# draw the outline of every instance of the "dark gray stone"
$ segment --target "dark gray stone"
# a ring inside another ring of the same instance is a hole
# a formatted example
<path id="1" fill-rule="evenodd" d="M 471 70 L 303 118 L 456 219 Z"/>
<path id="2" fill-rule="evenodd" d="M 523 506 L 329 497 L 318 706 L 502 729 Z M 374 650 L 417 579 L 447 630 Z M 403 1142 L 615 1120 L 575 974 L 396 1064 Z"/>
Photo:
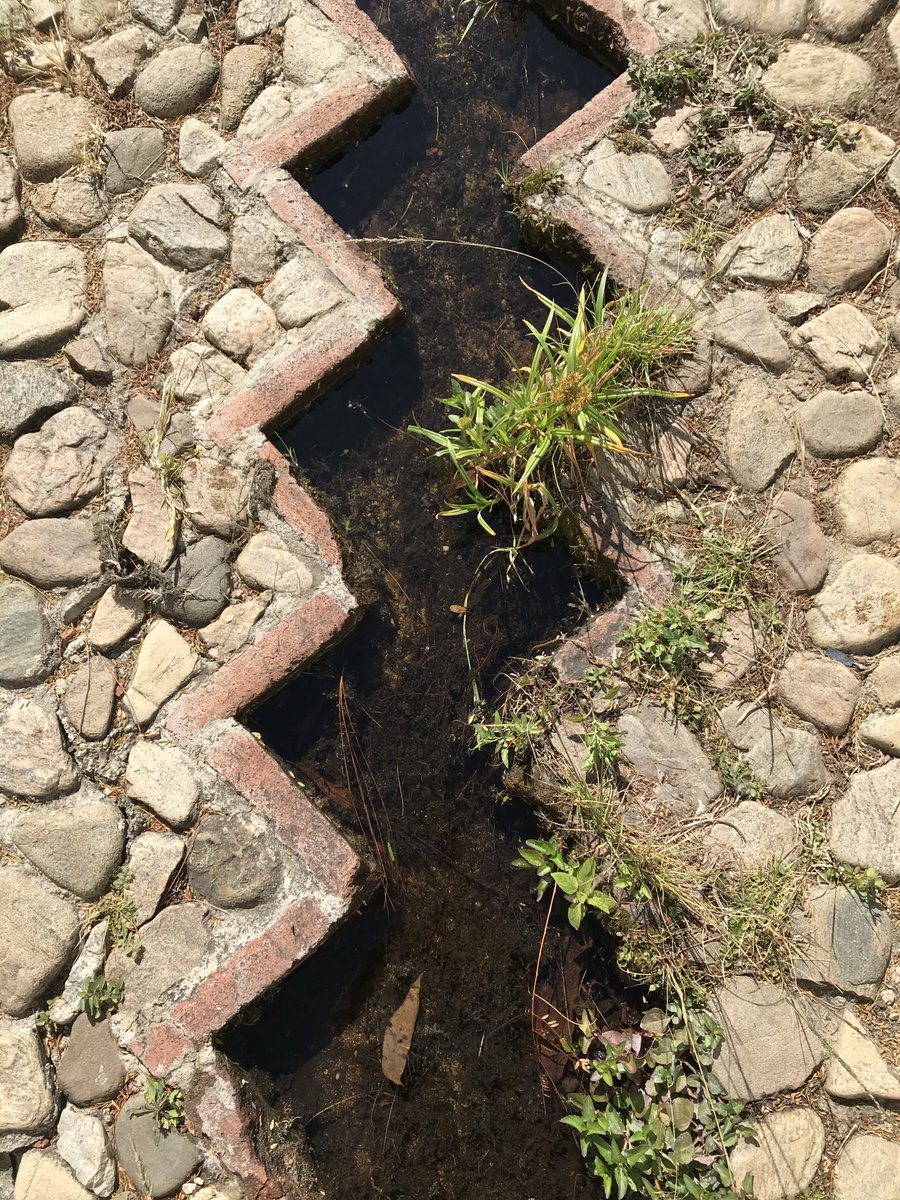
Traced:
<path id="1" fill-rule="evenodd" d="M 116 805 L 108 800 L 83 792 L 73 797 L 21 812 L 13 824 L 12 839 L 17 849 L 55 883 L 85 899 L 99 899 L 121 863 L 124 845 L 124 823 Z"/>
<path id="2" fill-rule="evenodd" d="M 105 189 L 112 194 L 121 194 L 141 187 L 159 170 L 164 166 L 166 158 L 165 142 L 163 130 L 153 127 L 134 127 L 110 131 L 106 136 L 107 158 Z"/>
<path id="3" fill-rule="evenodd" d="M 278 858 L 267 841 L 264 832 L 243 817 L 211 812 L 200 819 L 188 862 L 188 878 L 193 893 L 222 908 L 248 907 L 272 896 L 280 877 Z"/>
<path id="4" fill-rule="evenodd" d="M 820 885 L 809 892 L 803 914 L 795 918 L 792 926 L 796 953 L 794 969 L 798 981 L 868 1000 L 875 999 L 890 958 L 892 946 L 892 925 L 890 917 L 881 905 L 843 887 Z"/>
<path id="5" fill-rule="evenodd" d="M 122 1107 L 116 1120 L 115 1137 L 117 1156 L 130 1181 L 143 1193 L 155 1198 L 167 1196 L 177 1191 L 196 1169 L 202 1159 L 199 1149 L 193 1141 L 183 1134 L 174 1132 L 159 1133 L 152 1114 L 145 1111 L 146 1104 L 142 1096 L 134 1096 Z"/>
<path id="6" fill-rule="evenodd" d="M 0 438 L 11 439 L 33 428 L 46 417 L 72 403 L 78 398 L 74 385 L 54 368 L 43 363 L 11 361 L 0 363 Z"/>
<path id="7" fill-rule="evenodd" d="M 78 910 L 72 903 L 59 897 L 42 883 L 23 871 L 0 865 L 0 1012 L 13 1016 L 24 1016 L 70 963 L 75 954 L 80 923 Z"/>
<path id="8" fill-rule="evenodd" d="M 230 577 L 229 558 L 232 549 L 229 544 L 214 536 L 207 536 L 189 546 L 184 553 L 180 554 L 165 575 L 166 589 L 156 604 L 158 611 L 178 623 L 194 626 L 205 625 L 221 613 L 228 601 Z"/>
<path id="9" fill-rule="evenodd" d="M 109 1099 L 117 1094 L 124 1084 L 126 1075 L 124 1065 L 107 1019 L 93 1023 L 86 1014 L 81 1014 L 74 1023 L 71 1035 L 62 1054 L 58 1070 L 58 1084 L 70 1101 L 81 1106 L 88 1106 Z"/>
<path id="10" fill-rule="evenodd" d="M 17 581 L 7 580 L 0 582 L 0 683 L 18 685 L 34 682 L 49 673 L 53 665 L 53 650 L 55 642 L 44 613 L 44 607 L 40 594 L 29 585 Z"/>
<path id="11" fill-rule="evenodd" d="M 704 811 L 710 802 L 721 794 L 721 782 L 695 735 L 663 707 L 644 701 L 634 709 L 623 712 L 618 723 L 622 736 L 621 756 L 637 773 L 656 784 L 657 799 L 661 801 L 673 800 L 693 813 Z"/>
<path id="12" fill-rule="evenodd" d="M 168 48 L 159 52 L 139 74 L 134 87 L 134 99 L 143 110 L 152 116 L 170 118 L 189 114 L 197 109 L 210 94 L 218 76 L 218 64 L 208 48 L 194 45 L 182 45 Z"/>

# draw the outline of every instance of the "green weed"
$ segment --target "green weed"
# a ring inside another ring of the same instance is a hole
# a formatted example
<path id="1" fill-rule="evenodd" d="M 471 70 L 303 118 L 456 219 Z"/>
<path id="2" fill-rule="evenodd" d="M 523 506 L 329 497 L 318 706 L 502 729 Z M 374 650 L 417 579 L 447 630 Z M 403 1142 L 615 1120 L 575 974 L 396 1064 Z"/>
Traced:
<path id="1" fill-rule="evenodd" d="M 183 1125 L 185 1117 L 183 1093 L 181 1089 L 169 1084 L 164 1079 L 151 1078 L 148 1082 L 143 1095 L 147 1106 L 139 1111 L 152 1115 L 155 1128 L 154 1133 L 157 1144 L 163 1135 L 177 1130 Z"/>
<path id="2" fill-rule="evenodd" d="M 100 1020 L 106 1014 L 115 1010 L 121 1003 L 124 997 L 124 983 L 107 979 L 103 974 L 87 979 L 82 983 L 79 994 L 79 1000 L 82 1010 L 94 1021 Z"/>
<path id="3" fill-rule="evenodd" d="M 414 424 L 409 429 L 434 444 L 436 456 L 450 459 L 462 497 L 449 502 L 440 516 L 475 515 L 482 528 L 495 537 L 498 510 L 511 521 L 511 539 L 506 549 L 511 561 L 522 548 L 552 534 L 574 512 L 586 486 L 586 477 L 602 452 L 628 453 L 619 421 L 624 410 L 637 399 L 667 395 L 653 382 L 656 369 L 667 359 L 686 351 L 691 341 L 691 318 L 686 314 L 651 302 L 645 289 L 608 298 L 606 273 L 594 288 L 581 290 L 574 313 L 535 292 L 548 313 L 542 329 L 525 322 L 536 347 L 530 364 L 516 372 L 504 387 L 460 375 L 454 377 L 452 395 L 444 402 L 451 411 L 451 427 L 437 432 Z"/>
<path id="4" fill-rule="evenodd" d="M 133 881 L 133 873 L 124 868 L 119 870 L 111 883 L 109 891 L 89 908 L 89 919 L 93 922 L 107 919 L 111 941 L 131 958 L 137 958 L 143 948 L 138 935 L 137 912 L 133 898 L 128 895 L 127 889 Z"/>

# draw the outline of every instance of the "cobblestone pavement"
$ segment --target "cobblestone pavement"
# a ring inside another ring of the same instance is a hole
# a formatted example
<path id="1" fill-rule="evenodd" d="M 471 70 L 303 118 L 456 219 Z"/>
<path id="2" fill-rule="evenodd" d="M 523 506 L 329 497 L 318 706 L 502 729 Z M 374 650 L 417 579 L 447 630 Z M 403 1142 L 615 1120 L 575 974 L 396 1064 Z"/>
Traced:
<path id="1" fill-rule="evenodd" d="M 884 0 L 721 0 L 671 5 L 645 0 L 628 10 L 600 0 L 594 14 L 629 47 L 645 54 L 690 43 L 715 28 L 737 31 L 759 56 L 755 112 L 767 103 L 793 120 L 783 129 L 749 116 L 732 135 L 733 157 L 724 186 L 707 186 L 696 159 L 702 105 L 687 101 L 663 110 L 636 137 L 622 118 L 635 94 L 624 76 L 524 156 L 525 165 L 553 177 L 555 186 L 529 201 L 532 220 L 542 229 L 560 225 L 621 283 L 651 287 L 695 309 L 698 354 L 675 383 L 696 397 L 670 426 L 657 430 L 652 460 L 618 475 L 609 488 L 610 525 L 587 529 L 632 585 L 623 600 L 556 654 L 560 676 L 577 681 L 588 662 L 614 658 L 617 635 L 641 605 L 668 598 L 673 580 L 664 559 L 700 508 L 763 531 L 771 547 L 782 609 L 790 615 L 792 652 L 772 665 L 765 632 L 742 613 L 730 620 L 708 677 L 730 748 L 765 785 L 763 798 L 722 800 L 722 777 L 695 738 L 662 709 L 639 703 L 619 717 L 629 769 L 658 790 L 678 790 L 733 870 L 743 870 L 796 853 L 799 821 L 815 819 L 837 864 L 876 869 L 890 886 L 900 882 L 900 653 L 900 598 L 897 430 L 900 417 L 900 289 L 897 246 L 900 164 L 895 137 L 900 18 Z M 733 1096 L 757 1102 L 757 1141 L 734 1154 L 736 1175 L 753 1174 L 756 1196 L 773 1200 L 811 1194 L 850 1200 L 898 1196 L 900 1064 L 897 1049 L 900 965 L 894 952 L 896 895 L 891 886 L 880 904 L 835 884 L 811 887 L 795 915 L 797 991 L 745 976 L 725 977 L 713 1006 L 725 1033 L 716 1070 Z M 633 531 L 656 528 L 663 536 L 645 545 Z"/>

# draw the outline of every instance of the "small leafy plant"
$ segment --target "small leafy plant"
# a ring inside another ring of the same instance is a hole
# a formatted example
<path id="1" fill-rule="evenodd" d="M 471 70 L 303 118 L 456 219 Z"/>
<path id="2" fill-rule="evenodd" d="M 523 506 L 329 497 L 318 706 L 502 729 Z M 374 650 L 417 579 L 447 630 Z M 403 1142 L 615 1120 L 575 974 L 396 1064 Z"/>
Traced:
<path id="1" fill-rule="evenodd" d="M 516 755 L 527 749 L 533 739 L 541 735 L 543 728 L 542 722 L 537 715 L 527 713 L 515 714 L 505 717 L 496 710 L 492 721 L 474 723 L 476 749 L 490 748 L 495 750 L 505 768 L 509 769 L 512 761 Z"/>
<path id="2" fill-rule="evenodd" d="M 105 1015 L 115 1010 L 121 1003 L 124 997 L 124 983 L 108 979 L 103 974 L 87 979 L 82 983 L 79 993 L 79 1001 L 82 1009 L 92 1021 L 98 1021 Z"/>
<path id="3" fill-rule="evenodd" d="M 572 1041 L 564 1043 L 588 1085 L 570 1099 L 575 1111 L 561 1120 L 576 1133 L 583 1158 L 609 1200 L 659 1200 L 734 1200 L 751 1193 L 732 1177 L 726 1153 L 750 1132 L 741 1123 L 742 1104 L 727 1100 L 710 1069 L 721 1032 L 711 1018 L 675 1001 L 664 1010 L 656 1009 L 646 1013 L 639 1030 L 599 1030 L 593 1016 L 584 1012 Z"/>
<path id="4" fill-rule="evenodd" d="M 545 840 L 531 839 L 520 850 L 520 856 L 513 862 L 513 866 L 534 868 L 538 876 L 537 897 L 541 897 L 551 882 L 555 884 L 567 902 L 569 923 L 575 930 L 579 930 L 587 910 L 593 909 L 609 916 L 617 907 L 616 902 L 611 895 L 599 889 L 597 881 L 597 865 L 594 859 L 586 858 L 579 864 L 566 860 L 556 839 Z"/>
<path id="5" fill-rule="evenodd" d="M 525 322 L 536 348 L 530 364 L 517 371 L 502 387 L 461 374 L 454 377 L 452 394 L 445 402 L 451 413 L 451 427 L 437 431 L 413 424 L 409 429 L 434 444 L 436 457 L 448 457 L 454 469 L 456 488 L 463 494 L 448 503 L 440 516 L 472 516 L 493 537 L 498 511 L 511 521 L 510 560 L 524 547 L 552 534 L 575 509 L 585 490 L 587 475 L 601 453 L 629 453 L 620 424 L 623 411 L 639 398 L 671 396 L 654 382 L 655 371 L 668 359 L 684 352 L 690 344 L 692 324 L 689 314 L 652 302 L 646 289 L 608 297 L 606 272 L 595 287 L 581 289 L 574 312 L 535 292 L 548 314 L 542 328 Z"/>
<path id="6" fill-rule="evenodd" d="M 183 1125 L 185 1118 L 183 1093 L 181 1089 L 168 1083 L 164 1079 L 152 1078 L 148 1081 L 144 1094 L 145 1106 L 141 1111 L 152 1115 L 155 1127 L 155 1139 L 157 1143 L 163 1135 L 177 1130 Z"/>
<path id="7" fill-rule="evenodd" d="M 113 879 L 108 892 L 90 907 L 90 919 L 94 921 L 107 920 L 111 941 L 131 958 L 137 958 L 143 948 L 138 935 L 137 912 L 133 898 L 128 895 L 127 889 L 133 881 L 133 873 L 125 868 L 121 868 Z"/>

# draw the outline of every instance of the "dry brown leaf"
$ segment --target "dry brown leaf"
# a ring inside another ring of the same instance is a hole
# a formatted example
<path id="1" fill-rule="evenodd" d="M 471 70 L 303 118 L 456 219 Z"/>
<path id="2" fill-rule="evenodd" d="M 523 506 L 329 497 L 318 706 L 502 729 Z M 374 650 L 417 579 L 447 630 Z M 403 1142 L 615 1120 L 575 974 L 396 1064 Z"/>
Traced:
<path id="1" fill-rule="evenodd" d="M 421 974 L 411 986 L 404 1000 L 391 1017 L 384 1036 L 382 1051 L 382 1070 L 386 1078 L 396 1085 L 400 1085 L 406 1064 L 419 1011 Z"/>

